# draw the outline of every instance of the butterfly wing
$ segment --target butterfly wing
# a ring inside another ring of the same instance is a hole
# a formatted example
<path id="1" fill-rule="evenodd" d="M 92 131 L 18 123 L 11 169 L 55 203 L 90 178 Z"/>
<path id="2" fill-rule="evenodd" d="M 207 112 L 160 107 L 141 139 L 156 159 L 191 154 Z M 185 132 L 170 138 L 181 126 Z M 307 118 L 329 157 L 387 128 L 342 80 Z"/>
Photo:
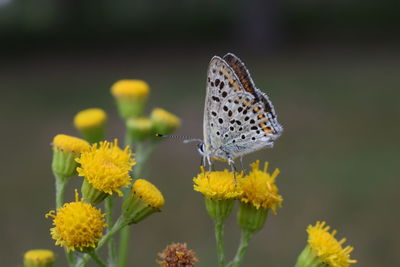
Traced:
<path id="1" fill-rule="evenodd" d="M 250 75 L 244 65 L 237 57 L 232 54 L 227 54 L 223 59 L 216 56 L 212 58 L 209 66 L 207 78 L 207 87 L 206 100 L 204 114 L 204 136 L 205 152 L 212 157 L 223 159 L 234 158 L 249 153 L 267 146 L 271 146 L 274 140 L 280 135 L 281 129 L 280 125 L 276 122 L 276 116 L 272 105 L 265 94 L 264 94 L 255 87 Z"/>

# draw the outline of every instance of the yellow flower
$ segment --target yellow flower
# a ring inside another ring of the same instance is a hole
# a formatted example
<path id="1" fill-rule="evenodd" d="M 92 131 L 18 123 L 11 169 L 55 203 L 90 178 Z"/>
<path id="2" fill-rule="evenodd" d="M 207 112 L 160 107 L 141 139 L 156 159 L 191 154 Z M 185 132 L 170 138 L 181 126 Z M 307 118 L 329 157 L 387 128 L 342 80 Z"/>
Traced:
<path id="1" fill-rule="evenodd" d="M 98 190 L 110 194 L 116 192 L 119 196 L 123 195 L 119 187 L 126 187 L 131 183 L 131 178 L 129 172 L 136 163 L 132 156 L 133 156 L 128 146 L 123 150 L 119 149 L 117 139 L 112 143 L 105 141 L 98 144 L 93 144 L 89 151 L 82 153 L 80 157 L 75 160 L 82 165 L 77 168 L 78 176 L 84 176 L 88 183 Z"/>
<path id="2" fill-rule="evenodd" d="M 276 210 L 283 200 L 282 196 L 278 194 L 278 188 L 275 184 L 275 180 L 278 174 L 279 174 L 279 170 L 276 168 L 272 175 L 267 172 L 268 163 L 266 162 L 263 170 L 259 170 L 259 166 L 260 162 L 258 160 L 251 164 L 252 170 L 247 176 L 239 178 L 238 181 L 239 186 L 243 192 L 240 198 L 240 202 L 248 203 L 252 205 L 257 209 L 261 208 L 266 209 L 271 209 L 276 215 Z"/>
<path id="3" fill-rule="evenodd" d="M 128 79 L 124 80 L 120 80 L 113 84 L 111 91 L 114 97 L 121 98 L 145 98 L 148 96 L 149 92 L 150 91 L 149 86 L 145 81 L 141 80 L 131 80 Z"/>
<path id="4" fill-rule="evenodd" d="M 132 188 L 132 193 L 138 195 L 141 200 L 146 203 L 146 204 L 158 209 L 165 205 L 165 201 L 163 196 L 161 193 L 156 186 L 155 186 L 151 183 L 143 179 L 137 179 L 133 185 Z"/>
<path id="5" fill-rule="evenodd" d="M 180 120 L 178 117 L 171 113 L 163 109 L 159 108 L 155 108 L 151 113 L 150 117 L 153 123 L 155 132 L 161 134 L 170 134 L 180 126 Z"/>
<path id="6" fill-rule="evenodd" d="M 62 134 L 59 134 L 54 137 L 53 142 L 53 152 L 52 167 L 53 173 L 57 176 L 56 178 L 61 180 L 65 182 L 67 178 L 71 177 L 76 173 L 76 169 L 78 164 L 75 160 L 81 153 L 89 150 L 90 146 L 88 142 L 82 139 Z"/>
<path id="7" fill-rule="evenodd" d="M 236 186 L 234 179 L 234 174 L 228 170 L 220 171 L 216 171 L 206 172 L 202 166 L 201 172 L 198 176 L 193 179 L 194 185 L 194 190 L 202 193 L 205 197 L 209 198 L 222 200 L 227 199 L 232 199 L 241 195 L 241 189 Z M 236 178 L 242 178 L 241 174 L 236 174 L 239 176 Z"/>
<path id="8" fill-rule="evenodd" d="M 76 114 L 74 118 L 74 124 L 77 129 L 90 129 L 99 127 L 103 126 L 106 120 L 107 120 L 107 116 L 103 109 L 97 108 L 90 108 L 81 111 Z"/>
<path id="9" fill-rule="evenodd" d="M 89 150 L 89 146 L 90 146 L 88 142 L 82 139 L 75 137 L 67 135 L 61 134 L 59 134 L 54 137 L 53 142 L 53 148 L 61 150 L 65 152 L 71 152 L 77 154 L 79 154 L 88 150 Z"/>
<path id="10" fill-rule="evenodd" d="M 137 223 L 141 221 L 147 217 L 155 212 L 160 211 L 160 208 L 164 206 L 165 202 L 164 198 L 161 192 L 151 183 L 147 181 L 142 179 L 137 179 L 133 185 L 131 191 L 132 192 L 125 200 L 122 205 L 123 215 L 127 223 L 128 224 Z"/>
<path id="11" fill-rule="evenodd" d="M 73 251 L 76 249 L 83 251 L 88 248 L 95 248 L 102 235 L 102 231 L 106 225 L 104 218 L 105 214 L 101 213 L 100 209 L 97 209 L 90 204 L 83 203 L 83 199 L 80 200 L 76 189 L 75 192 L 75 202 L 66 203 L 55 212 L 53 210 L 46 214 L 46 218 L 53 217 L 53 226 L 56 226 L 50 229 L 51 234 L 53 239 L 56 240 L 56 245 L 63 246 L 69 251 Z"/>
<path id="12" fill-rule="evenodd" d="M 142 115 L 150 90 L 148 85 L 145 81 L 139 80 L 120 80 L 115 83 L 111 88 L 111 92 L 115 99 L 117 104 L 119 113 L 122 118 L 126 120 L 132 117 L 137 117 Z"/>
<path id="13" fill-rule="evenodd" d="M 337 231 L 333 230 L 330 234 L 329 231 L 330 227 L 326 226 L 326 222 L 320 222 L 318 221 L 315 226 L 309 225 L 307 229 L 308 235 L 308 243 L 311 249 L 318 257 L 321 261 L 330 267 L 346 267 L 353 263 L 355 263 L 358 261 L 350 259 L 350 254 L 353 250 L 353 247 L 347 245 L 344 249 L 342 246 L 346 241 L 345 237 L 339 241 L 335 237 Z"/>
<path id="14" fill-rule="evenodd" d="M 52 266 L 55 260 L 55 256 L 53 252 L 50 250 L 42 249 L 39 249 L 35 250 L 31 250 L 27 251 L 24 255 L 24 266 L 27 267 L 35 266 L 36 267 Z"/>

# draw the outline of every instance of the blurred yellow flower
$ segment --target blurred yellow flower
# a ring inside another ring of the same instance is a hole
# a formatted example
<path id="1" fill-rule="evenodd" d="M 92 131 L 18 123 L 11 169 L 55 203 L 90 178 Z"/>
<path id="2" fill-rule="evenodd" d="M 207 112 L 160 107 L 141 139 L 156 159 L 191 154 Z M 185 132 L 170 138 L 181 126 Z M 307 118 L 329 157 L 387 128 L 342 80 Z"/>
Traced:
<path id="1" fill-rule="evenodd" d="M 114 97 L 121 98 L 145 98 L 148 96 L 150 89 L 148 84 L 144 81 L 142 80 L 127 79 L 123 80 L 120 80 L 113 84 L 111 91 Z"/>
<path id="2" fill-rule="evenodd" d="M 76 114 L 74 118 L 74 124 L 76 128 L 80 130 L 85 129 L 90 129 L 100 127 L 102 127 L 107 119 L 107 116 L 103 109 L 97 108 L 90 108 L 81 111 Z"/>
<path id="3" fill-rule="evenodd" d="M 156 133 L 163 134 L 169 134 L 176 130 L 180 125 L 181 123 L 179 118 L 175 115 L 163 109 L 159 108 L 155 108 L 151 113 L 150 117 L 153 123 L 154 129 Z"/>
<path id="4" fill-rule="evenodd" d="M 353 263 L 355 263 L 358 261 L 350 259 L 350 254 L 354 248 L 350 246 L 346 246 L 344 249 L 342 246 L 346 241 L 345 237 L 339 241 L 334 237 L 338 231 L 334 230 L 330 233 L 328 232 L 330 228 L 329 226 L 326 226 L 326 222 L 322 222 L 318 221 L 315 226 L 309 225 L 307 229 L 308 235 L 308 243 L 313 253 L 317 255 L 319 259 L 329 267 L 346 267 Z"/>
<path id="5" fill-rule="evenodd" d="M 43 249 L 37 249 L 35 250 L 31 250 L 27 251 L 24 255 L 24 266 L 27 267 L 33 266 L 38 267 L 46 267 L 53 266 L 53 264 L 55 260 L 55 256 L 53 252 L 54 251 Z"/>
<path id="6" fill-rule="evenodd" d="M 244 177 L 238 177 L 238 184 L 240 188 L 243 192 L 240 198 L 240 202 L 248 203 L 252 205 L 257 209 L 261 208 L 266 209 L 271 209 L 276 215 L 276 210 L 283 200 L 282 196 L 278 194 L 278 188 L 275 184 L 275 180 L 278 174 L 279 174 L 279 170 L 276 168 L 272 175 L 267 172 L 268 164 L 266 161 L 263 171 L 258 168 L 260 163 L 258 159 L 257 161 L 251 164 L 252 169 L 250 173 Z"/>
<path id="7" fill-rule="evenodd" d="M 112 143 L 106 141 L 98 143 L 92 145 L 89 151 L 82 153 L 80 157 L 75 160 L 82 165 L 77 168 L 78 175 L 85 177 L 90 185 L 91 185 L 96 189 L 104 192 L 108 194 L 113 194 L 115 191 L 119 196 L 123 195 L 120 187 L 126 187 L 130 184 L 131 180 L 129 172 L 136 163 L 132 156 L 133 156 L 128 146 L 123 150 L 119 148 L 117 139 Z"/>
<path id="8" fill-rule="evenodd" d="M 75 202 L 66 203 L 60 208 L 56 212 L 53 210 L 46 214 L 46 218 L 53 217 L 53 224 L 55 227 L 50 229 L 52 237 L 56 241 L 56 245 L 63 246 L 69 251 L 73 251 L 76 249 L 83 251 L 88 248 L 95 248 L 102 235 L 102 231 L 106 225 L 104 218 L 105 214 L 102 214 L 101 211 L 90 204 L 83 203 L 83 199 L 80 200 L 76 189 L 75 191 Z"/>

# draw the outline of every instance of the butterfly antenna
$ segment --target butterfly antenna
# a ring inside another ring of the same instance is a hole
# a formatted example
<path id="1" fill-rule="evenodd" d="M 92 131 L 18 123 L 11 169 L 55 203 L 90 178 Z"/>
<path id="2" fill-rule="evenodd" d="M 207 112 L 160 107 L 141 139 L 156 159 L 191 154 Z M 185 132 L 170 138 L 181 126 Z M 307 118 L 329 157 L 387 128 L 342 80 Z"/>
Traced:
<path id="1" fill-rule="evenodd" d="M 197 138 L 193 138 L 186 136 L 167 135 L 157 133 L 156 136 L 158 137 L 167 138 L 178 139 L 182 140 L 183 138 L 183 143 L 198 142 L 203 142 L 203 140 Z"/>

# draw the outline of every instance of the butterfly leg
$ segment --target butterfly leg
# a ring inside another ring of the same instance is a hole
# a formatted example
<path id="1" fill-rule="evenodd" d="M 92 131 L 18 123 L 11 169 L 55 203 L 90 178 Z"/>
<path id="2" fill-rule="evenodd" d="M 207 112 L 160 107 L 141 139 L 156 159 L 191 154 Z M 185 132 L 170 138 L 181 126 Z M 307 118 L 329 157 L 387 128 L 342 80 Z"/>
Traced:
<path id="1" fill-rule="evenodd" d="M 213 169 L 212 162 L 209 156 L 206 156 L 206 159 L 209 166 L 209 171 L 212 171 Z"/>
<path id="2" fill-rule="evenodd" d="M 234 164 L 234 160 L 230 158 L 228 158 L 228 163 L 231 168 L 231 172 L 232 171 L 234 175 L 234 179 L 235 185 L 237 184 L 236 173 L 236 168 Z"/>
<path id="3" fill-rule="evenodd" d="M 243 156 L 240 156 L 240 160 L 241 168 L 244 173 L 245 170 L 243 164 Z"/>

